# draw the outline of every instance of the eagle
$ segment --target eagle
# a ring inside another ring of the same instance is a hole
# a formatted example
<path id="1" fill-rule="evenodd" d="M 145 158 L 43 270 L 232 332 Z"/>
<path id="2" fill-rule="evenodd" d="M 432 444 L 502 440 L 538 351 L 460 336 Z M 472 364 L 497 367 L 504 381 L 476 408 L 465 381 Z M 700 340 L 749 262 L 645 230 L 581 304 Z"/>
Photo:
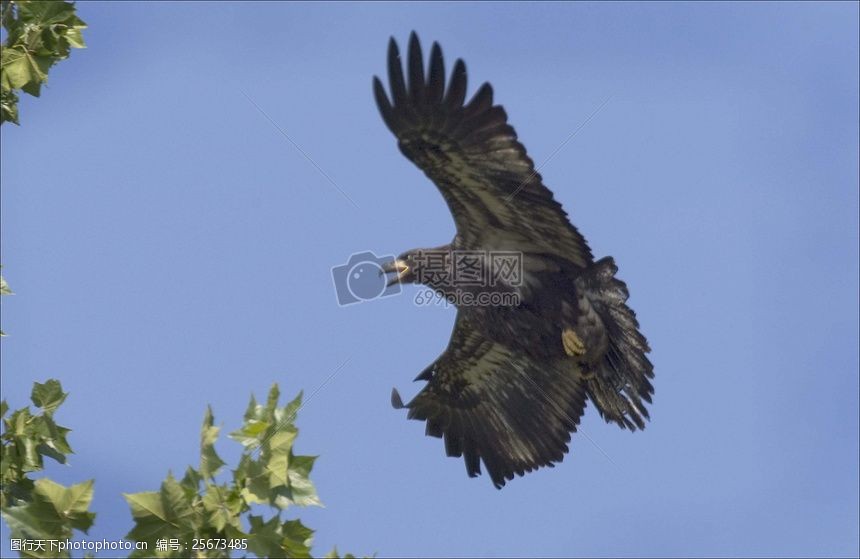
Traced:
<path id="1" fill-rule="evenodd" d="M 525 473 L 561 462 L 589 400 L 605 420 L 632 431 L 644 428 L 653 394 L 653 367 L 646 355 L 650 350 L 633 311 L 627 306 L 628 288 L 615 275 L 618 270 L 611 256 L 595 260 L 587 242 L 548 189 L 510 124 L 503 106 L 494 104 L 491 84 L 483 83 L 466 103 L 467 75 L 465 63 L 458 58 L 447 81 L 441 46 L 433 42 L 426 72 L 419 37 L 412 31 L 405 70 L 396 40 L 390 39 L 387 60 L 389 91 L 376 76 L 372 87 L 382 119 L 396 137 L 399 150 L 438 187 L 454 219 L 457 233 L 448 245 L 407 251 L 380 266 L 389 283 L 421 283 L 457 306 L 457 315 L 447 349 L 414 380 L 427 381 L 422 390 L 406 405 L 395 388 L 391 397 L 394 408 L 408 408 L 408 418 L 426 422 L 426 435 L 443 438 L 447 456 L 463 457 L 469 477 L 479 476 L 483 465 L 496 488 Z M 496 265 L 499 254 L 508 257 L 507 265 Z M 457 273 L 466 255 L 473 257 L 467 265 Z"/>

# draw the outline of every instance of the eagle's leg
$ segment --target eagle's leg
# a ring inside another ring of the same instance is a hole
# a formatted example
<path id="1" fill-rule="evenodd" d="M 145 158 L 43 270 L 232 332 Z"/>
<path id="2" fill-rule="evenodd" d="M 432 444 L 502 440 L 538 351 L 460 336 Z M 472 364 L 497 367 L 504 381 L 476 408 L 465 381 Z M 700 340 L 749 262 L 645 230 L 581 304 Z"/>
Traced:
<path id="1" fill-rule="evenodd" d="M 586 346 L 574 330 L 570 328 L 565 328 L 562 333 L 562 341 L 566 354 L 573 357 L 579 357 L 585 355 L 586 351 Z"/>
<path id="2" fill-rule="evenodd" d="M 594 377 L 595 374 L 591 366 L 581 360 L 588 351 L 586 345 L 573 329 L 565 328 L 562 333 L 562 341 L 566 354 L 579 360 L 579 369 L 583 379 L 587 380 Z"/>
<path id="3" fill-rule="evenodd" d="M 590 366 L 582 360 L 587 352 L 587 348 L 585 344 L 573 329 L 565 328 L 562 333 L 562 341 L 566 354 L 579 360 L 579 370 L 583 379 L 589 379 L 594 377 L 594 372 Z"/>

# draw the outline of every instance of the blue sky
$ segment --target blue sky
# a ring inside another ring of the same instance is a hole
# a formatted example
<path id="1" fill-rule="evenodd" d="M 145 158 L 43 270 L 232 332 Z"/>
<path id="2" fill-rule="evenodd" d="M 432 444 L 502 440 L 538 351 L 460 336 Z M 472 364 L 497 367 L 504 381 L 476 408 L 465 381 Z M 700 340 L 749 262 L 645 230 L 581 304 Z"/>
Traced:
<path id="1" fill-rule="evenodd" d="M 56 376 L 72 394 L 57 418 L 73 429 L 71 466 L 49 468 L 49 475 L 66 484 L 96 478 L 94 538 L 119 538 L 132 524 L 122 493 L 155 489 L 166 474 L 196 462 L 199 427 L 207 403 L 228 431 L 237 426 L 251 391 L 261 396 L 277 381 L 285 394 L 312 393 L 299 417 L 299 452 L 321 455 L 313 474 L 326 508 L 300 511 L 304 522 L 317 530 L 315 552 L 339 549 L 382 556 L 857 555 L 858 544 L 858 117 L 858 4 L 847 3 L 471 4 L 79 3 L 89 47 L 54 68 L 41 98 L 21 101 L 21 127 L 2 126 L 2 264 L 16 296 L 3 298 L 2 395 L 15 407 L 26 403 L 32 381 Z M 599 256 L 614 255 L 652 349 L 657 389 L 649 428 L 634 435 L 603 423 L 590 407 L 563 463 L 495 489 L 487 478 L 468 479 L 462 461 L 444 457 L 442 443 L 388 404 L 393 385 L 408 398 L 421 387 L 410 382 L 447 344 L 455 310 L 413 305 L 414 292 L 339 308 L 329 270 L 363 249 L 382 255 L 449 242 L 454 224 L 435 187 L 399 153 L 372 100 L 371 77 L 384 72 L 386 42 L 392 33 L 403 44 L 411 30 L 442 45 L 449 67 L 457 56 L 467 60 L 471 90 L 489 80 L 532 157 L 541 164 L 605 101 L 604 106 L 540 171 Z M 312 160 L 313 165 L 248 101 L 256 103 Z M 221 453 L 235 459 L 235 442 L 224 440 Z"/>

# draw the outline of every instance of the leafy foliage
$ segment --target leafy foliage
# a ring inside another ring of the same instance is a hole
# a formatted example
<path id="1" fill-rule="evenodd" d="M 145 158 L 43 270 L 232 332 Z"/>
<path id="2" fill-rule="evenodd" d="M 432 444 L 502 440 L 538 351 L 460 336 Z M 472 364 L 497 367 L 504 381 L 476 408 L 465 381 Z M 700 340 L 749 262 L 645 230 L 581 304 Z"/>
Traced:
<path id="1" fill-rule="evenodd" d="M 31 395 L 32 403 L 42 411 L 34 415 L 28 406 L 17 410 L 6 417 L 9 408 L 5 400 L 0 403 L 3 431 L 0 438 L 0 509 L 3 518 L 10 527 L 12 539 L 45 540 L 65 540 L 71 538 L 73 530 L 88 531 L 96 515 L 88 511 L 93 495 L 93 480 L 66 487 L 45 478 L 33 480 L 28 476 L 43 469 L 45 456 L 65 465 L 67 455 L 73 453 L 66 438 L 70 430 L 57 424 L 53 415 L 67 397 L 59 381 L 49 380 L 44 383 L 34 383 Z M 62 553 L 57 549 L 21 551 L 23 557 L 68 557 L 68 553 Z"/>
<path id="2" fill-rule="evenodd" d="M 74 3 L 64 1 L 2 0 L 0 4 L 0 20 L 7 36 L 0 55 L 0 123 L 8 121 L 18 124 L 18 90 L 39 97 L 42 84 L 47 81 L 49 69 L 56 63 L 69 57 L 71 48 L 85 48 L 82 31 L 87 26 L 75 13 Z"/>
<path id="3" fill-rule="evenodd" d="M 295 455 L 293 445 L 298 433 L 294 420 L 301 405 L 302 394 L 282 407 L 278 407 L 279 389 L 274 384 L 265 404 L 258 404 L 252 395 L 241 427 L 228 436 L 242 444 L 244 450 L 237 466 L 228 477 L 215 447 L 220 432 L 210 408 L 205 413 L 200 436 L 200 460 L 197 468 L 189 466 L 181 480 L 169 473 L 158 491 L 125 494 L 135 525 L 124 538 L 147 543 L 148 550 L 135 551 L 130 557 L 180 557 L 215 558 L 250 552 L 259 557 L 309 557 L 314 532 L 299 520 L 282 518 L 282 513 L 292 506 L 322 506 L 310 477 L 316 456 Z M 0 501 L 3 518 L 11 530 L 11 538 L 21 540 L 64 541 L 72 538 L 74 529 L 87 533 L 96 516 L 89 509 L 93 494 L 94 480 L 66 487 L 46 478 L 32 480 L 28 475 L 43 470 L 45 456 L 65 465 L 67 455 L 72 453 L 66 438 L 70 430 L 57 424 L 52 417 L 68 396 L 56 379 L 34 384 L 30 398 L 40 412 L 34 415 L 28 406 L 8 414 L 9 408 L 5 400 L 0 403 L 0 413 L 4 429 L 0 439 Z M 69 557 L 68 551 L 47 548 L 18 551 L 24 557 Z M 261 513 L 266 505 L 275 511 L 268 518 Z M 339 557 L 336 548 L 325 557 Z M 203 549 L 191 549 L 196 539 Z"/>
<path id="4" fill-rule="evenodd" d="M 168 557 L 186 557 L 194 540 L 227 542 L 218 549 L 193 550 L 196 557 L 229 557 L 232 551 L 248 550 L 259 557 L 309 557 L 313 531 L 296 519 L 282 519 L 282 512 L 292 506 L 322 505 L 309 477 L 316 457 L 295 454 L 293 446 L 298 433 L 294 418 L 301 405 L 301 394 L 283 407 L 278 406 L 279 390 L 276 384 L 271 389 L 265 404 L 259 404 L 252 395 L 241 427 L 228 435 L 243 445 L 243 452 L 237 466 L 226 481 L 221 481 L 221 471 L 226 464 L 217 453 L 215 446 L 220 430 L 215 424 L 211 409 L 207 409 L 201 430 L 199 467 L 188 467 L 181 480 L 169 473 L 158 491 L 125 494 L 136 524 L 125 539 L 148 542 L 147 556 Z M 270 506 L 275 512 L 268 518 L 251 512 L 260 512 L 260 505 Z M 164 541 L 180 542 L 174 549 L 165 549 Z"/>

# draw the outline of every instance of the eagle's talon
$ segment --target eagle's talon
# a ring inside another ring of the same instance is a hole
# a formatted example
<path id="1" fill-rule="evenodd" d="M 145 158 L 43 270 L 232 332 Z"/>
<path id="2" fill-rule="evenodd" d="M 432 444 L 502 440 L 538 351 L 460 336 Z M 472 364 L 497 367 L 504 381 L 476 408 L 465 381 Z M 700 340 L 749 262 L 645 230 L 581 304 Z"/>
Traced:
<path id="1" fill-rule="evenodd" d="M 562 341 L 566 353 L 571 356 L 583 356 L 586 352 L 586 346 L 573 329 L 565 329 L 562 334 Z"/>

